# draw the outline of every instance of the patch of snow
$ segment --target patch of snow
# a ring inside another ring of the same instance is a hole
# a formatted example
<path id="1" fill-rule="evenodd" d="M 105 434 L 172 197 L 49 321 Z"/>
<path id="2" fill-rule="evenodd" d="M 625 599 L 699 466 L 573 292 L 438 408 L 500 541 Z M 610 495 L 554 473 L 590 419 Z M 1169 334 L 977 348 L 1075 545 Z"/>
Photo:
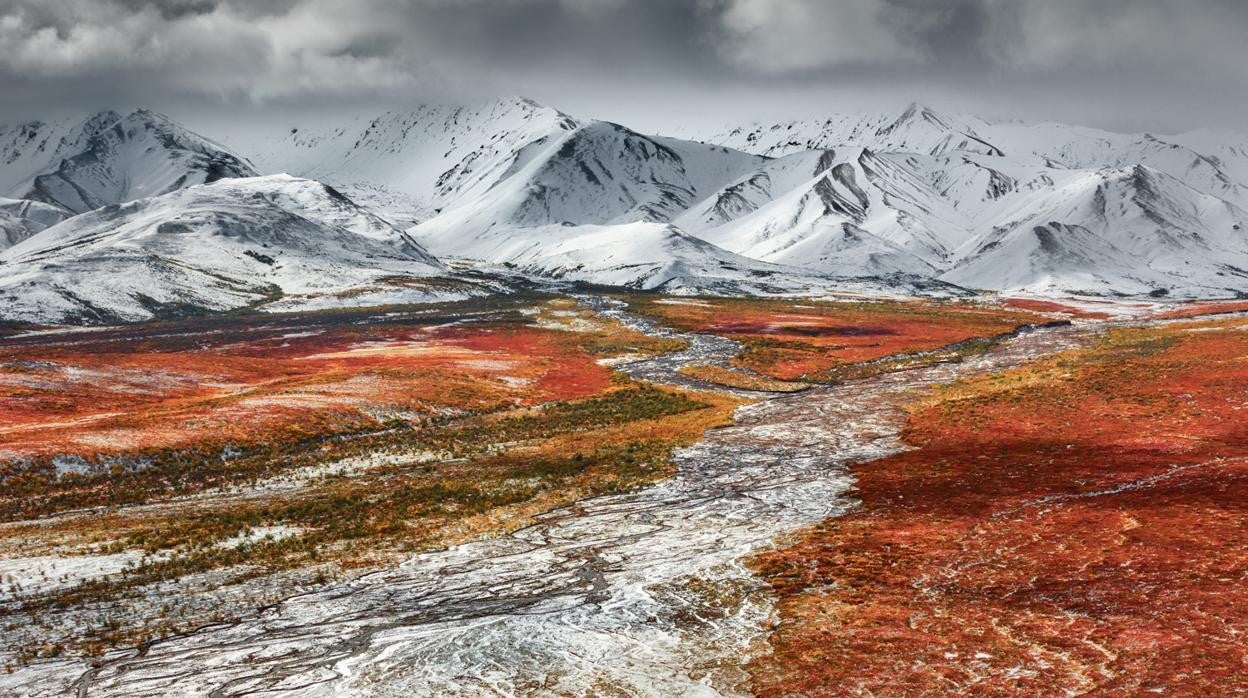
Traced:
<path id="1" fill-rule="evenodd" d="M 27 596 L 50 593 L 72 587 L 83 582 L 105 578 L 137 566 L 143 558 L 143 553 L 136 551 L 128 551 L 120 553 L 103 555 L 50 555 L 23 557 L 0 557 L 0 601 L 7 601 Z"/>

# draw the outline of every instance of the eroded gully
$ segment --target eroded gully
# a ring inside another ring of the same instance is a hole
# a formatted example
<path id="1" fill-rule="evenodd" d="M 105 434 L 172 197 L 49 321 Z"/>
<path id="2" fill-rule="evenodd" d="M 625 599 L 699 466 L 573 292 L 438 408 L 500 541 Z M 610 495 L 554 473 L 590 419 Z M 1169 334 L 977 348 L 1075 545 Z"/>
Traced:
<path id="1" fill-rule="evenodd" d="M 768 592 L 743 561 L 784 534 L 853 508 L 849 464 L 898 452 L 904 404 L 913 390 L 968 375 L 1003 369 L 1086 342 L 1087 332 L 1071 326 L 1024 332 L 981 356 L 768 399 L 740 408 L 732 426 L 709 431 L 701 442 L 674 453 L 679 472 L 669 480 L 633 493 L 588 499 L 550 512 L 513 534 L 420 555 L 399 566 L 289 599 L 254 617 L 158 642 L 143 650 L 111 655 L 99 666 L 79 675 L 73 687 L 82 696 L 259 695 L 730 695 L 744 692 L 743 664 L 764 647 L 772 610 Z M 688 351 L 618 367 L 637 378 L 698 388 L 677 370 L 686 363 L 725 363 L 738 349 L 730 340 L 694 335 Z M 650 333 L 665 332 L 602 299 L 581 299 L 596 309 Z M 55 688 L 54 682 L 28 687 L 33 696 Z"/>

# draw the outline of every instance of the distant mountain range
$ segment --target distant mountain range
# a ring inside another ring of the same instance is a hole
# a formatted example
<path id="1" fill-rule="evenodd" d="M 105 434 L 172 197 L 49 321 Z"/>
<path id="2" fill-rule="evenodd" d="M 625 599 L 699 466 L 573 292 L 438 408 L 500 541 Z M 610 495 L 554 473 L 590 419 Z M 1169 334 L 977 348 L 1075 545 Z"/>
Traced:
<path id="1" fill-rule="evenodd" d="M 1061 124 L 995 124 L 914 105 L 896 114 L 835 115 L 825 119 L 741 125 L 669 136 L 644 135 L 614 123 L 581 119 L 514 97 L 475 107 L 428 107 L 323 126 L 295 123 L 275 129 L 237 127 L 213 141 L 151 111 L 103 112 L 82 120 L 0 126 L 0 249 L 0 317 L 39 322 L 131 320 L 201 310 L 434 298 L 478 291 L 436 259 L 468 260 L 519 274 L 674 292 L 760 292 L 842 287 L 914 290 L 982 289 L 1051 294 L 1210 297 L 1248 293 L 1248 138 L 1232 133 L 1197 132 L 1172 137 L 1120 134 Z"/>

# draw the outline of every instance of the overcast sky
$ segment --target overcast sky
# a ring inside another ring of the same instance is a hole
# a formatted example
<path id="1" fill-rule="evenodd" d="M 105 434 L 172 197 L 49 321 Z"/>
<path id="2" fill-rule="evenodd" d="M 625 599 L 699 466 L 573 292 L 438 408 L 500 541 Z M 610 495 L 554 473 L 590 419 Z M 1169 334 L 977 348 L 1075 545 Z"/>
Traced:
<path id="1" fill-rule="evenodd" d="M 941 108 L 1029 120 L 1057 119 L 1127 130 L 1171 131 L 1206 126 L 1248 129 L 1248 0 L 0 0 L 0 120 L 107 107 L 151 106 L 185 119 L 246 115 L 249 111 L 367 109 L 522 94 L 577 115 L 606 118 L 657 131 L 674 123 L 810 115 L 819 111 L 898 106 L 915 99 Z"/>

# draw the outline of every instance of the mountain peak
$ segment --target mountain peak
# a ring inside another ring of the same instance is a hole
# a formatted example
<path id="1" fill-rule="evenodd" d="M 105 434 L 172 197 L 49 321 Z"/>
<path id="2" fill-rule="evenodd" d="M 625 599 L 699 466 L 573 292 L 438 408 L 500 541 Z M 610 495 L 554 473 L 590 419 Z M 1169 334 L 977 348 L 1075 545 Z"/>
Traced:
<path id="1" fill-rule="evenodd" d="M 938 154 L 953 150 L 961 150 L 999 156 L 1003 154 L 1001 150 L 981 137 L 966 119 L 944 115 L 927 106 L 913 101 L 897 118 L 877 128 L 874 135 L 894 149 Z"/>
<path id="2" fill-rule="evenodd" d="M 898 119 L 903 121 L 913 118 L 917 115 L 935 112 L 929 107 L 916 101 L 911 101 L 903 110 Z"/>
<path id="3" fill-rule="evenodd" d="M 531 98 L 521 95 L 506 95 L 493 100 L 495 104 L 525 106 L 536 109 L 543 109 L 548 107 Z"/>
<path id="4" fill-rule="evenodd" d="M 534 115 L 547 114 L 552 115 L 565 122 L 576 122 L 577 120 L 562 111 L 545 105 L 531 98 L 520 95 L 507 95 L 487 102 L 486 110 L 499 112 L 504 114 L 518 112 L 524 115 Z"/>
<path id="5" fill-rule="evenodd" d="M 916 102 L 911 102 L 900 115 L 877 130 L 877 134 L 882 136 L 905 129 L 918 128 L 932 128 L 943 131 L 956 131 L 969 134 L 975 134 L 970 126 L 961 122 L 962 120 L 946 116 L 927 106 Z"/>
<path id="6" fill-rule="evenodd" d="M 22 161 L 22 168 L 5 181 L 1 194 L 44 202 L 76 213 L 164 193 L 192 185 L 223 178 L 252 176 L 256 173 L 248 163 L 222 146 L 192 132 L 166 116 L 140 108 L 124 116 L 113 110 L 97 112 L 76 125 L 63 124 L 15 146 L 11 162 Z"/>
<path id="7" fill-rule="evenodd" d="M 165 123 L 177 123 L 173 119 L 162 113 L 145 107 L 135 109 L 128 114 L 126 118 L 145 121 Z"/>
<path id="8" fill-rule="evenodd" d="M 80 122 L 83 133 L 89 135 L 97 133 L 111 126 L 119 121 L 123 118 L 119 111 L 111 110 L 102 110 L 89 115 Z"/>

